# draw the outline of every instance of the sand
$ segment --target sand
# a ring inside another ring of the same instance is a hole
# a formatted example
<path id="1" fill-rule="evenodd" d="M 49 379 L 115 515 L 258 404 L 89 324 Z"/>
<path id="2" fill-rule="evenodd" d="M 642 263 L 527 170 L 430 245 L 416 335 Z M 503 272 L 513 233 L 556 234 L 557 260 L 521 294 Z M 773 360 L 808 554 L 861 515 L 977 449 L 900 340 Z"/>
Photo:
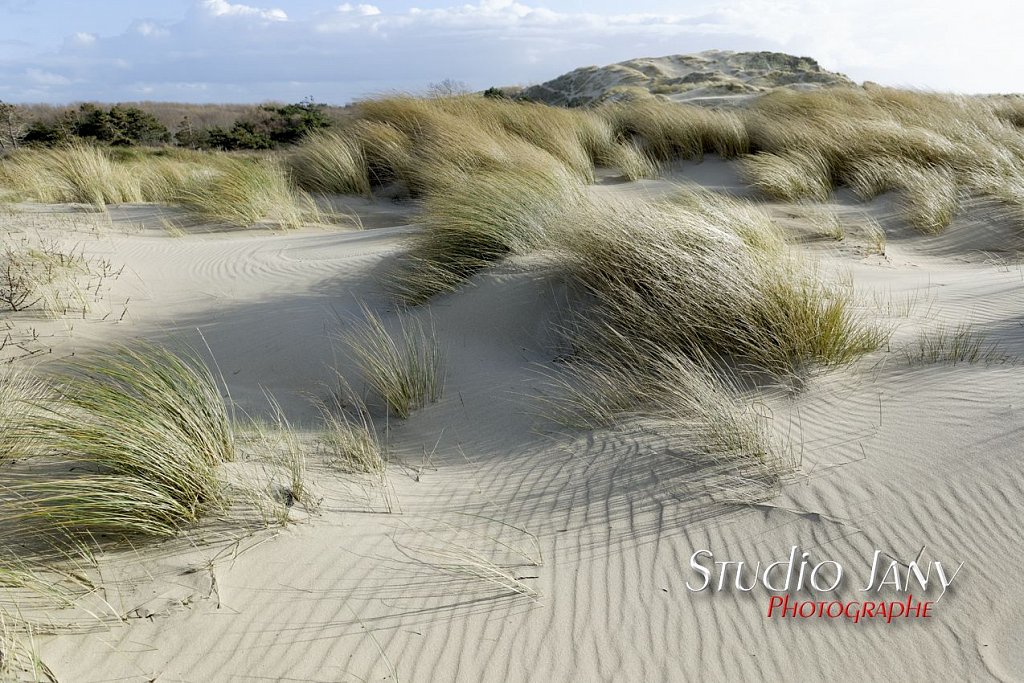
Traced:
<path id="1" fill-rule="evenodd" d="M 101 559 L 108 604 L 125 619 L 37 638 L 38 653 L 62 681 L 350 681 L 1011 680 L 1024 676 L 1022 587 L 1015 577 L 1024 560 L 1024 470 L 1019 461 L 1024 409 L 1020 396 L 1024 369 L 1011 358 L 1024 355 L 1024 268 L 1016 255 L 1021 236 L 974 211 L 937 238 L 919 237 L 897 220 L 891 196 L 862 205 L 839 193 L 830 207 L 851 226 L 867 212 L 889 233 L 884 257 L 852 234 L 840 243 L 807 234 L 798 206 L 772 208 L 820 265 L 824 277 L 850 277 L 865 302 L 864 314 L 896 328 L 891 345 L 846 368 L 812 375 L 799 390 L 776 390 L 765 401 L 776 432 L 787 438 L 799 467 L 778 488 L 701 462 L 681 450 L 668 427 L 639 424 L 590 435 L 565 434 L 537 415 L 543 368 L 552 366 L 549 322 L 559 316 L 560 277 L 530 258 L 501 264 L 432 306 L 431 315 L 448 352 L 449 368 L 444 399 L 390 428 L 394 459 L 384 483 L 310 464 L 323 503 L 320 512 L 288 527 L 192 546 L 174 543 Z M 317 413 L 309 398 L 329 395 L 334 368 L 354 379 L 334 336 L 364 303 L 384 307 L 378 275 L 416 229 L 414 212 L 398 204 L 357 202 L 368 229 L 167 234 L 152 207 L 118 207 L 107 217 L 56 207 L 21 206 L 2 223 L 58 238 L 125 267 L 83 319 L 50 321 L 11 316 L 17 333 L 35 326 L 38 337 L 24 348 L 41 352 L 17 362 L 47 364 L 109 344 L 141 337 L 168 344 L 206 342 L 228 382 L 233 398 L 248 412 L 266 411 L 264 390 L 271 392 L 298 426 L 312 425 Z M 691 553 L 709 548 L 718 560 L 785 560 L 794 545 L 816 560 L 838 560 L 852 575 L 838 599 L 855 600 L 876 549 L 907 563 L 919 557 L 962 569 L 929 618 L 886 623 L 766 618 L 767 591 L 691 592 Z M 1008 362 L 910 364 L 903 350 L 926 330 L 963 323 L 988 336 Z M 714 159 L 680 166 L 673 178 L 625 185 L 608 178 L 592 191 L 630 194 L 639 201 L 669 193 L 684 176 L 721 191 L 743 191 L 732 166 Z"/>

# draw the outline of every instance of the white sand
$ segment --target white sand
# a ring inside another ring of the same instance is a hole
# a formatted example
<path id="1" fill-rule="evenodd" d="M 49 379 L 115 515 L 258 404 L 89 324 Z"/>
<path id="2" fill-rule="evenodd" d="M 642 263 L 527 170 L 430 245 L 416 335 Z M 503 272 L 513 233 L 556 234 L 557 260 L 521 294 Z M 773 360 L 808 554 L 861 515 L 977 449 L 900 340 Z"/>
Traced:
<path id="1" fill-rule="evenodd" d="M 392 680 L 414 681 L 1012 680 L 1024 675 L 1022 589 L 1015 577 L 1024 560 L 1024 467 L 1020 464 L 1024 369 L 1017 365 L 907 365 L 898 349 L 935 325 L 970 323 L 1008 354 L 1024 356 L 1024 271 L 1012 251 L 1022 245 L 1010 231 L 961 219 L 941 238 L 918 237 L 891 220 L 891 200 L 884 197 L 869 205 L 837 204 L 845 218 L 869 210 L 884 221 L 890 234 L 886 257 L 865 254 L 861 243 L 810 241 L 807 248 L 822 258 L 824 273 L 850 272 L 873 318 L 899 325 L 891 346 L 848 368 L 814 376 L 800 393 L 771 400 L 777 430 L 788 435 L 802 466 L 777 496 L 754 506 L 721 502 L 751 485 L 681 456 L 666 432 L 627 429 L 582 438 L 557 433 L 536 416 L 537 366 L 552 359 L 547 323 L 557 315 L 558 276 L 518 264 L 503 264 L 431 309 L 449 353 L 449 373 L 444 400 L 391 427 L 396 456 L 385 488 L 320 467 L 313 470 L 325 501 L 320 515 L 282 531 L 190 550 L 171 546 L 104 561 L 110 603 L 129 620 L 78 633 L 39 638 L 40 655 L 63 681 Z M 127 267 L 94 311 L 68 331 L 65 322 L 16 321 L 19 330 L 34 324 L 51 353 L 43 363 L 116 340 L 197 341 L 201 329 L 241 406 L 259 412 L 266 387 L 299 424 L 316 416 L 307 396 L 325 396 L 333 367 L 347 370 L 330 335 L 362 300 L 381 305 L 377 274 L 413 230 L 402 207 L 385 204 L 361 208 L 377 227 L 361 232 L 232 233 L 169 237 L 144 209 L 116 209 L 113 224 L 98 235 L 56 227 L 53 218 L 32 218 L 34 225 Z M 689 555 L 708 547 L 718 559 L 783 560 L 795 544 L 820 559 L 840 560 L 854 575 L 841 597 L 854 599 L 875 548 L 909 563 L 925 545 L 925 558 L 965 567 L 930 619 L 890 624 L 766 619 L 767 592 L 691 593 Z M 712 161 L 682 168 L 709 186 L 734 187 L 731 167 Z M 657 194 L 672 189 L 665 180 L 600 186 L 594 191 Z M 149 225 L 125 234 L 129 222 Z"/>

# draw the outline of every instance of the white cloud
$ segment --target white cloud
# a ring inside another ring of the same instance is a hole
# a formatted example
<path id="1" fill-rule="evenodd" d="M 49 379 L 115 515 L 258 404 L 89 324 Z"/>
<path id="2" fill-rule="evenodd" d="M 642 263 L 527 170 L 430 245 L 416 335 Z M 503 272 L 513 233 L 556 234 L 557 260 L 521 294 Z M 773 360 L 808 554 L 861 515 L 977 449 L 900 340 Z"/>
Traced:
<path id="1" fill-rule="evenodd" d="M 201 8 L 214 17 L 228 16 L 253 17 L 274 21 L 284 21 L 288 19 L 287 15 L 282 9 L 274 9 L 264 10 L 241 4 L 232 4 L 224 0 L 201 0 Z"/>
<path id="2" fill-rule="evenodd" d="M 142 21 L 134 24 L 134 30 L 140 35 L 148 37 L 162 37 L 170 35 L 170 32 L 166 29 L 153 22 L 147 21 Z"/>
<path id="3" fill-rule="evenodd" d="M 381 14 L 381 10 L 376 6 L 368 4 L 359 4 L 354 6 L 348 2 L 337 7 L 337 11 L 345 13 L 354 12 L 362 16 L 375 16 Z"/>
<path id="4" fill-rule="evenodd" d="M 0 93 L 7 99 L 34 97 L 53 101 L 130 99 L 145 86 L 150 97 L 219 100 L 299 99 L 309 94 L 323 101 L 343 102 L 357 96 L 396 89 L 415 89 L 449 77 L 477 87 L 541 81 L 578 66 L 707 49 L 779 50 L 817 58 L 827 68 L 843 71 L 855 79 L 969 91 L 1024 91 L 1024 51 L 1015 50 L 1017 28 L 1024 23 L 1024 10 L 1009 0 L 989 0 L 999 11 L 977 12 L 966 4 L 935 9 L 934 3 L 918 0 L 894 3 L 889 0 L 700 0 L 658 12 L 645 10 L 644 3 L 633 3 L 616 12 L 566 12 L 532 4 L 540 0 L 487 0 L 430 8 L 383 11 L 375 5 L 322 0 L 327 9 L 308 18 L 290 18 L 283 10 L 258 6 L 276 0 L 245 0 L 253 5 L 217 0 L 195 0 L 189 13 L 176 23 L 138 20 L 118 36 L 72 35 L 59 52 L 28 57 L 21 48 L 6 57 L 0 73 Z"/>
<path id="5" fill-rule="evenodd" d="M 58 74 L 35 68 L 27 68 L 25 74 L 31 83 L 38 86 L 68 85 L 71 81 L 65 77 Z"/>
<path id="6" fill-rule="evenodd" d="M 81 46 L 88 46 L 94 44 L 99 36 L 94 34 L 85 32 L 76 32 L 71 37 L 71 41 L 75 44 Z"/>

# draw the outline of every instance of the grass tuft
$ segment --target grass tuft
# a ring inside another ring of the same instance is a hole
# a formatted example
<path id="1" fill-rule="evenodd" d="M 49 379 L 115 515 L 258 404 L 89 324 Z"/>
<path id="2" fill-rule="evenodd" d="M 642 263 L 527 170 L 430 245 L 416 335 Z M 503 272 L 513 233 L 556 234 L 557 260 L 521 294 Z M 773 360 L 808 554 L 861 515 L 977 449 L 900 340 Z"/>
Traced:
<path id="1" fill-rule="evenodd" d="M 352 359 L 359 368 L 365 380 L 392 413 L 405 419 L 416 409 L 439 400 L 443 392 L 445 357 L 432 326 L 426 327 L 419 319 L 408 313 L 399 313 L 397 334 L 390 333 L 379 316 L 364 307 L 363 320 L 354 325 L 344 337 Z"/>
<path id="2" fill-rule="evenodd" d="M 194 177 L 176 192 L 174 200 L 202 219 L 233 226 L 244 227 L 263 222 L 284 228 L 297 228 L 307 223 L 319 221 L 316 205 L 307 194 L 294 188 L 286 171 L 279 162 L 271 158 L 229 158 L 222 161 L 211 175 Z"/>
<path id="3" fill-rule="evenodd" d="M 288 163 L 294 178 L 299 187 L 310 192 L 348 194 L 369 196 L 371 192 L 369 172 L 364 151 L 353 138 L 336 133 L 316 133 L 307 137 L 299 148 L 289 156 Z"/>
<path id="4" fill-rule="evenodd" d="M 233 432 L 226 405 L 211 373 L 196 355 L 178 356 L 155 346 L 124 347 L 69 364 L 60 378 L 52 381 L 47 395 L 20 400 L 31 412 L 31 417 L 21 421 L 8 436 L 7 456 L 41 460 L 69 473 L 38 480 L 15 482 L 0 489 L 0 520 L 11 528 L 21 521 L 67 532 L 121 536 L 168 536 L 197 521 L 205 511 L 221 507 L 224 501 L 217 467 L 235 458 Z"/>

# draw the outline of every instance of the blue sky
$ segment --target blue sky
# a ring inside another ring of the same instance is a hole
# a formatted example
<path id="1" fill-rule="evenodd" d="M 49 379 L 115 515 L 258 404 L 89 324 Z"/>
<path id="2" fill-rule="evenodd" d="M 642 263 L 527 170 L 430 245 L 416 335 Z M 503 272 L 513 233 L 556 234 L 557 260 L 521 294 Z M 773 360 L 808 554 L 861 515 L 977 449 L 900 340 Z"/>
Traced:
<path id="1" fill-rule="evenodd" d="M 946 3 L 922 0 L 710 0 L 673 2 L 548 0 L 415 0 L 411 2 L 343 2 L 319 0 L 166 0 L 143 2 L 124 0 L 0 0 L 0 100 L 22 102 L 169 100 L 207 102 L 294 101 L 306 96 L 336 104 L 383 91 L 422 89 L 431 82 L 453 77 L 475 88 L 540 82 L 578 66 L 715 48 L 741 50 L 768 49 L 815 57 L 827 68 L 842 71 L 855 79 L 963 92 L 1024 92 L 1024 51 L 1016 50 L 1024 9 L 1009 0 Z"/>

